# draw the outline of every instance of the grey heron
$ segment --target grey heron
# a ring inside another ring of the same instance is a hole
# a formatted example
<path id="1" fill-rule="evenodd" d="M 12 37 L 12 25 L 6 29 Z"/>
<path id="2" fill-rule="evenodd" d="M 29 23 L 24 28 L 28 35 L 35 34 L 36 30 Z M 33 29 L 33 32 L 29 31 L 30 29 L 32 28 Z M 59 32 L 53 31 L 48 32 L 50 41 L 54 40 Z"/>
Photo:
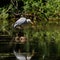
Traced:
<path id="1" fill-rule="evenodd" d="M 14 27 L 15 28 L 17 28 L 19 25 L 20 27 L 21 28 L 26 25 L 30 23 L 33 24 L 33 22 L 29 19 L 24 18 L 26 17 L 22 17 L 20 18 L 15 22 Z"/>

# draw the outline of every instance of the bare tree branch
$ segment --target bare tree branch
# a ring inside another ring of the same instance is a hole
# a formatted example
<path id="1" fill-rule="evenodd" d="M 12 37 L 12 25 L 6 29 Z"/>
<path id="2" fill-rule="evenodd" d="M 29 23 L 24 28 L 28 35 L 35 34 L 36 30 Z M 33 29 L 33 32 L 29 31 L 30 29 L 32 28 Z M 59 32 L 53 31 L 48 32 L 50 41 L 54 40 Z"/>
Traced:
<path id="1" fill-rule="evenodd" d="M 12 5 L 16 8 L 15 9 L 19 10 L 18 9 L 18 1 L 16 0 L 11 0 Z"/>

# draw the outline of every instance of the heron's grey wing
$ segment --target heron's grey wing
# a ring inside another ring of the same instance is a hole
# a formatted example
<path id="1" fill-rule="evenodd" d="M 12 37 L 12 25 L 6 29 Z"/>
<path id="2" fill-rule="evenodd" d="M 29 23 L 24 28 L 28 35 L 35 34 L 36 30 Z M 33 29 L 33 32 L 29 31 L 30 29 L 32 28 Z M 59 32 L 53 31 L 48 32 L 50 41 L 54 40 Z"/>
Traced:
<path id="1" fill-rule="evenodd" d="M 14 27 L 19 26 L 17 25 L 22 25 L 24 22 L 25 24 L 26 18 L 21 18 L 19 19 L 15 22 Z"/>
<path id="2" fill-rule="evenodd" d="M 23 24 L 26 20 L 26 18 L 22 18 L 18 19 L 15 23 L 15 24 L 19 25 Z"/>

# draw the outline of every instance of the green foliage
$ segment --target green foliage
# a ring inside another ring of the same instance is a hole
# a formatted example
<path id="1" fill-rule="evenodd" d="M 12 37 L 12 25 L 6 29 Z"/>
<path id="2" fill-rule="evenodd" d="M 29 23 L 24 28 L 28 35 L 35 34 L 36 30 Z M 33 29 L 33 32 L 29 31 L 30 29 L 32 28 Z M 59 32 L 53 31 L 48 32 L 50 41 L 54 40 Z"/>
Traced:
<path id="1" fill-rule="evenodd" d="M 53 18 L 54 17 L 54 18 L 59 18 L 60 15 L 60 12 L 59 11 L 60 11 L 60 0 L 57 1 L 57 0 L 55 0 L 53 1 L 53 0 L 48 0 L 45 2 L 45 5 L 44 5 L 43 0 L 38 0 L 36 1 L 36 0 L 31 0 L 29 1 L 29 0 L 24 1 L 25 5 L 24 5 L 24 10 L 25 12 L 35 13 L 35 14 L 38 14 L 40 16 L 40 18 L 44 18 L 45 19 L 45 17 L 43 16 L 44 14 L 42 15 L 41 13 L 45 13 L 46 16 L 49 18 L 49 17 L 52 17 Z M 41 16 L 42 15 L 42 16 Z"/>
<path id="2" fill-rule="evenodd" d="M 25 3 L 24 10 L 24 11 L 28 13 L 28 12 L 37 14 L 42 12 L 43 4 L 41 1 L 42 0 L 33 1 L 35 0 L 29 0 L 31 1 L 27 0 L 23 3 Z M 40 12 L 39 13 L 39 11 L 40 11 Z"/>
<path id="3" fill-rule="evenodd" d="M 0 27 L 1 27 L 0 31 L 5 32 L 9 32 L 7 31 L 8 27 L 7 29 L 8 23 L 8 19 L 7 21 L 8 15 L 8 13 L 6 13 L 6 9 L 3 8 L 1 11 L 0 18 Z"/>
<path id="4" fill-rule="evenodd" d="M 6 9 L 3 8 L 0 15 L 0 20 L 3 19 L 1 20 L 7 19 L 8 15 L 6 12 Z"/>
<path id="5" fill-rule="evenodd" d="M 46 6 L 44 6 L 45 12 L 48 17 L 59 17 L 56 15 L 57 13 L 60 14 L 59 11 L 60 11 L 59 6 L 60 8 L 60 0 L 56 1 L 58 0 L 52 1 L 54 0 L 48 0 L 46 4 Z"/>

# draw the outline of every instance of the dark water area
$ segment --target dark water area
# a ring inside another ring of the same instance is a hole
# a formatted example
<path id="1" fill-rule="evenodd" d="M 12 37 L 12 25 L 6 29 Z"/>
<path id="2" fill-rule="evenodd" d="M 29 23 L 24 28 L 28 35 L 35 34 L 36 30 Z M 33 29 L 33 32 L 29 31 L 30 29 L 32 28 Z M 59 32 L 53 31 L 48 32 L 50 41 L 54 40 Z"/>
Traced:
<path id="1" fill-rule="evenodd" d="M 9 44 L 10 40 L 11 42 L 12 37 L 8 36 L 0 36 L 0 53 L 4 53 L 8 52 Z"/>

